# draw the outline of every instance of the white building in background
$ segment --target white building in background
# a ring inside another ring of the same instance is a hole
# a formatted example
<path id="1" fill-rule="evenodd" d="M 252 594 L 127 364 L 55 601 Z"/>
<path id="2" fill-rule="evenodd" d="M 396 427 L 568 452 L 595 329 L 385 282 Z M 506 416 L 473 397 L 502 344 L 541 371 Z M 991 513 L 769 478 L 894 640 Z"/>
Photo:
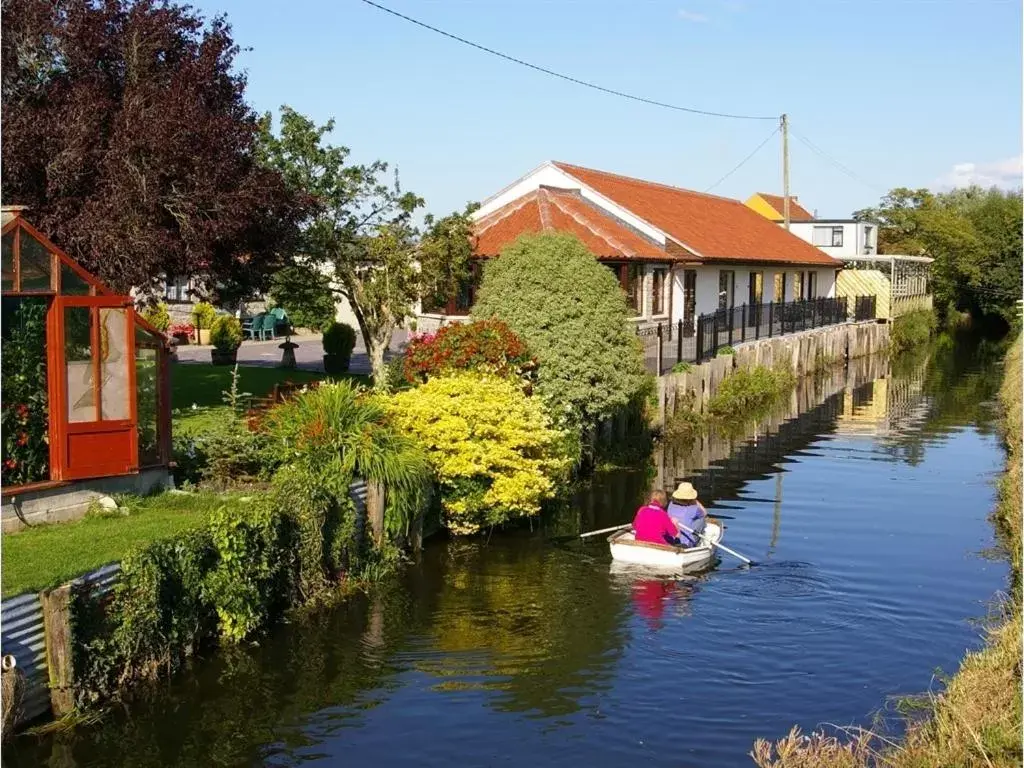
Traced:
<path id="1" fill-rule="evenodd" d="M 698 315 L 745 305 L 834 296 L 836 271 L 842 263 L 795 235 L 785 231 L 740 201 L 558 162 L 547 162 L 484 201 L 474 216 L 474 253 L 481 260 L 496 256 L 522 234 L 558 230 L 576 235 L 598 259 L 616 273 L 639 324 L 682 323 L 686 336 L 694 334 Z M 480 272 L 476 267 L 473 278 L 444 307 L 422 307 L 417 323 L 422 331 L 465 316 L 472 305 Z"/>

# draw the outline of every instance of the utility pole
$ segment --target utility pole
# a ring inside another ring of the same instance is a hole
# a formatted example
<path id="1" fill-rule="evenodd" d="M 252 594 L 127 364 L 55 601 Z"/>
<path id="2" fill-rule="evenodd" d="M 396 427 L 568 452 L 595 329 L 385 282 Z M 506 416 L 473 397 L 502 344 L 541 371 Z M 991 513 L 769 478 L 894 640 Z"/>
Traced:
<path id="1" fill-rule="evenodd" d="M 782 114 L 780 120 L 780 126 L 782 138 L 783 172 L 783 196 L 784 208 L 783 213 L 785 230 L 790 231 L 790 199 L 789 176 L 789 158 L 788 135 L 788 118 L 786 114 Z"/>

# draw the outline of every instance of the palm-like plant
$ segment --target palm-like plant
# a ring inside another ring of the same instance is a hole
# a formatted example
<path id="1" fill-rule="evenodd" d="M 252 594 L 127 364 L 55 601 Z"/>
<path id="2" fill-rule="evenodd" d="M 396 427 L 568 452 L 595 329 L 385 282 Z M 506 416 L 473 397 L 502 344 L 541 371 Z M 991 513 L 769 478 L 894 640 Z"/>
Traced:
<path id="1" fill-rule="evenodd" d="M 292 452 L 295 460 L 311 471 L 326 490 L 337 498 L 343 498 L 353 478 L 359 477 L 382 484 L 388 492 L 387 525 L 391 532 L 407 529 L 409 522 L 425 503 L 432 479 L 428 457 L 414 439 L 398 432 L 389 421 L 387 411 L 377 395 L 347 381 L 323 385 L 302 394 L 270 412 L 266 423 L 270 432 Z"/>

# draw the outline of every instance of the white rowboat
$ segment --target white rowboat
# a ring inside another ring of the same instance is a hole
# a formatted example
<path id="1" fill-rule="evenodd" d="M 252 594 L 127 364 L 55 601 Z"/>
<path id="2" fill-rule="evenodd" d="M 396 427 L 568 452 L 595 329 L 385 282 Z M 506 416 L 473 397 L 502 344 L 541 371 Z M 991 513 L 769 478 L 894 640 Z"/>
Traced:
<path id="1" fill-rule="evenodd" d="M 724 534 L 724 526 L 718 521 L 709 519 L 698 545 L 691 547 L 683 547 L 635 541 L 633 530 L 627 530 L 612 534 L 608 539 L 613 560 L 621 562 L 667 570 L 689 570 L 709 564 L 715 555 L 713 543 L 721 542 Z"/>

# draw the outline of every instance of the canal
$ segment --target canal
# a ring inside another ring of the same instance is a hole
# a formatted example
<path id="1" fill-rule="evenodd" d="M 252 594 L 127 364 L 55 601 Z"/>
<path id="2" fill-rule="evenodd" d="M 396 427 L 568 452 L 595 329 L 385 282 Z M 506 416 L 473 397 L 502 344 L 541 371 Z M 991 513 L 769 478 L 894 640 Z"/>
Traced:
<path id="1" fill-rule="evenodd" d="M 965 650 L 980 645 L 978 623 L 1008 575 L 987 522 L 1002 461 L 994 401 L 1001 373 L 998 345 L 944 341 L 929 355 L 897 362 L 861 361 L 844 372 L 806 382 L 782 410 L 741 437 L 659 448 L 646 467 L 601 473 L 565 511 L 521 531 L 470 541 L 430 540 L 420 561 L 378 591 L 281 627 L 256 645 L 218 653 L 195 664 L 186 674 L 141 693 L 94 725 L 48 736 L 23 736 L 3 751 L 5 766 L 215 766 L 454 765 L 749 766 L 748 752 L 757 737 L 781 737 L 794 725 L 871 725 L 876 717 L 893 719 L 895 697 L 936 688 L 936 670 L 954 672 Z M 651 483 L 669 485 L 682 476 L 693 481 L 713 511 L 729 517 L 726 544 L 764 563 L 747 570 L 726 558 L 704 575 L 673 581 L 616 572 L 602 540 L 580 542 L 575 533 L 627 521 Z"/>

